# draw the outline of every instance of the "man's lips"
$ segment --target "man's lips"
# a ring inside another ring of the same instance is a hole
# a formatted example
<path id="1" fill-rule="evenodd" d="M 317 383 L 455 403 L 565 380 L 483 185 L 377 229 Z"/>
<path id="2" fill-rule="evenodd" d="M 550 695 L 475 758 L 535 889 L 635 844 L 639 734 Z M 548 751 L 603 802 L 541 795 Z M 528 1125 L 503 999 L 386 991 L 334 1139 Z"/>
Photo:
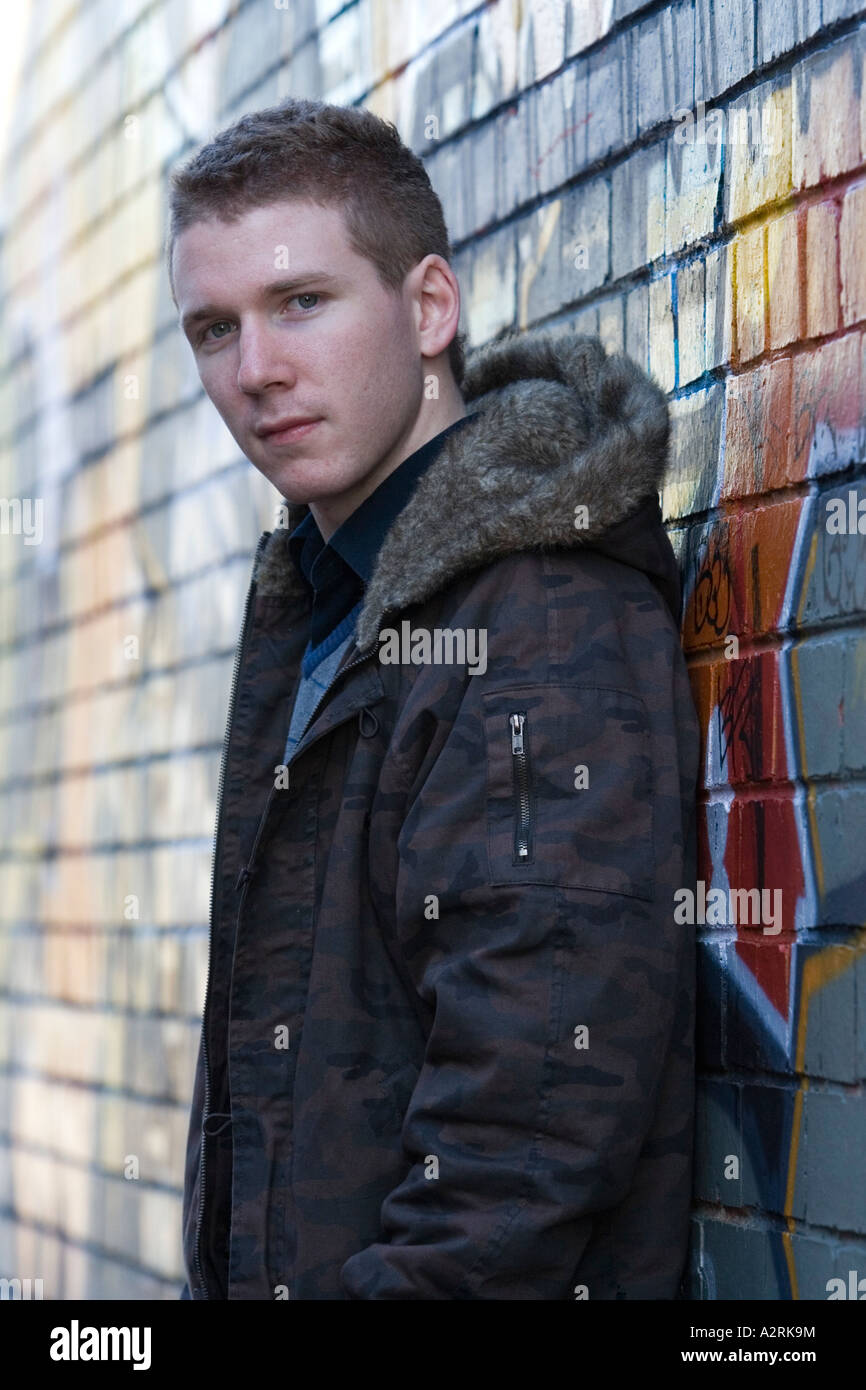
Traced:
<path id="1" fill-rule="evenodd" d="M 302 437 L 321 421 L 317 417 L 289 417 L 283 421 L 277 421 L 272 424 L 258 427 L 255 432 L 260 438 L 270 443 L 284 443 Z"/>

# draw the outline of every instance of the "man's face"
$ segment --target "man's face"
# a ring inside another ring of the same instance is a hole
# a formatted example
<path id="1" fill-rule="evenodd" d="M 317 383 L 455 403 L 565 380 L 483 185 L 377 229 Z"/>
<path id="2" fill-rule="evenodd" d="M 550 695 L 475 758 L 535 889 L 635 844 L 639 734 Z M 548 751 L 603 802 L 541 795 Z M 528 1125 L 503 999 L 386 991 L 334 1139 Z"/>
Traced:
<path id="1" fill-rule="evenodd" d="M 382 465 L 400 456 L 423 401 L 424 364 L 419 346 L 418 307 L 411 295 L 413 267 L 400 294 L 390 294 L 382 285 L 372 264 L 349 247 L 340 210 L 297 199 L 252 209 L 232 224 L 210 219 L 192 224 L 177 237 L 173 258 L 174 286 L 183 329 L 193 349 L 202 384 L 244 454 L 289 501 L 316 502 L 338 522 L 354 508 L 360 484 L 366 494 L 391 469 Z M 292 428 L 293 420 L 317 422 Z"/>

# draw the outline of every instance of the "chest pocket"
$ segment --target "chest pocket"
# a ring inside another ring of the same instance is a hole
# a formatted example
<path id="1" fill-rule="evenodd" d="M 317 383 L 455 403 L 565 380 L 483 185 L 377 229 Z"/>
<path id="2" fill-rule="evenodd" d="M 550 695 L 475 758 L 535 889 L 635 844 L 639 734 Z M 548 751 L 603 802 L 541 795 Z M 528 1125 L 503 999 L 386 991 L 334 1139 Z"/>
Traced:
<path id="1" fill-rule="evenodd" d="M 491 884 L 532 883 L 596 890 L 649 900 L 654 899 L 653 784 L 649 716 L 641 697 L 613 688 L 567 684 L 535 684 L 487 692 L 482 696 L 487 760 L 487 842 Z"/>

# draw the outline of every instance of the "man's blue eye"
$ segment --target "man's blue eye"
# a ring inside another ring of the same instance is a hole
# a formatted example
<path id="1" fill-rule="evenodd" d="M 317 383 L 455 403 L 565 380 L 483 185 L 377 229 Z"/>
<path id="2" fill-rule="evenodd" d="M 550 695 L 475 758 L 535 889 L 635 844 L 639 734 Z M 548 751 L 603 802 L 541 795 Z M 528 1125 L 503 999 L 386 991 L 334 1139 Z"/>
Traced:
<path id="1" fill-rule="evenodd" d="M 218 320 L 209 325 L 204 331 L 203 338 L 220 339 L 226 334 L 214 333 L 214 329 L 224 326 L 230 331 L 231 327 L 230 321 L 226 320 Z M 322 297 L 320 293 L 314 292 L 305 292 L 292 297 L 289 303 L 296 299 L 300 305 L 301 300 L 310 300 L 317 301 Z M 303 308 L 311 309 L 317 307 L 316 303 L 300 306 Z"/>

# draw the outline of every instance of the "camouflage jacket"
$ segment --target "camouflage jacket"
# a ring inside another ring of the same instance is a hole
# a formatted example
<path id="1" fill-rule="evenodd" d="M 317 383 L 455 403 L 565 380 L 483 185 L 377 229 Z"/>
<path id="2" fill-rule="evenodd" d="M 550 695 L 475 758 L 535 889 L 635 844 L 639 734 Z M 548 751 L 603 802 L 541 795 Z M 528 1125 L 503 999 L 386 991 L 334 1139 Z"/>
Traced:
<path id="1" fill-rule="evenodd" d="M 513 334 L 472 355 L 462 391 L 474 419 L 451 435 L 386 535 L 362 603 L 355 639 L 286 768 L 280 765 L 309 624 L 310 598 L 288 555 L 287 538 L 307 509 L 299 504 L 259 542 L 237 655 L 220 780 L 208 984 L 189 1129 L 183 1210 L 185 1297 L 196 1299 L 672 1299 L 679 1295 L 688 1237 L 694 1101 L 694 947 L 692 929 L 674 924 L 674 892 L 694 880 L 698 726 L 679 636 L 680 580 L 657 500 L 670 429 L 664 394 L 635 364 L 581 335 Z"/>

